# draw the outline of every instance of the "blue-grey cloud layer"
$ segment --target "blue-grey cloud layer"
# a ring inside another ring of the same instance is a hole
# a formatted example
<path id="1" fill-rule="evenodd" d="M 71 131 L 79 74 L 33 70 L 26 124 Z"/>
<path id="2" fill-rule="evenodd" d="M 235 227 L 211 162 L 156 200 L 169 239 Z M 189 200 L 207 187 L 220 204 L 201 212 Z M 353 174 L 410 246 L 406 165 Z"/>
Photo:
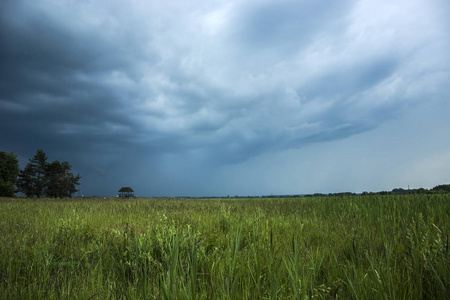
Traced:
<path id="1" fill-rule="evenodd" d="M 29 157 L 37 148 L 42 148 L 57 158 L 71 160 L 84 176 L 84 184 L 90 192 L 106 193 L 109 185 L 127 181 L 172 195 L 178 193 L 169 180 L 183 181 L 183 173 L 190 177 L 212 168 L 244 162 L 259 155 L 303 147 L 312 143 L 341 139 L 373 129 L 413 107 L 425 99 L 444 99 L 449 93 L 448 25 L 445 14 L 449 11 L 446 2 L 404 1 L 392 3 L 388 1 L 229 1 L 128 1 L 50 1 L 28 2 L 2 1 L 0 16 L 0 71 L 1 147 Z M 179 170 L 179 176 L 165 173 L 183 168 L 197 168 L 198 172 Z M 172 157 L 182 157 L 184 163 L 178 161 Z"/>

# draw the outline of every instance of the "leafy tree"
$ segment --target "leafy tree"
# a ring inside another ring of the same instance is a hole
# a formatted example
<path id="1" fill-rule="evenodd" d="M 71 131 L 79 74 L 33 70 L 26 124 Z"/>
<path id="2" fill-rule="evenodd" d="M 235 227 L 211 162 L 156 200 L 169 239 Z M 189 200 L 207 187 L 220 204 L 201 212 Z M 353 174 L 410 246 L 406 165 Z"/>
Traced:
<path id="1" fill-rule="evenodd" d="M 434 186 L 432 190 L 439 193 L 450 193 L 450 184 L 441 184 L 443 185 Z"/>
<path id="2" fill-rule="evenodd" d="M 15 189 L 15 185 L 17 181 L 17 177 L 19 173 L 19 167 L 17 157 L 13 152 L 9 153 L 3 152 L 5 151 L 0 151 L 0 196 L 10 197 L 14 196 Z"/>
<path id="3" fill-rule="evenodd" d="M 42 196 L 45 189 L 47 179 L 46 178 L 46 170 L 48 166 L 47 159 L 47 157 L 43 150 L 39 149 L 38 149 L 36 154 L 30 161 L 34 169 L 35 173 L 35 194 L 38 198 Z"/>
<path id="4" fill-rule="evenodd" d="M 81 177 L 79 174 L 75 176 L 71 172 L 71 165 L 65 161 L 64 162 L 54 161 L 51 163 L 47 163 L 47 157 L 43 150 L 39 149 L 36 154 L 29 162 L 24 169 L 20 171 L 17 185 L 19 191 L 23 192 L 28 197 L 40 197 L 45 195 L 51 197 L 71 197 L 71 195 L 77 191 L 76 186 L 79 185 L 79 181 Z"/>
<path id="5" fill-rule="evenodd" d="M 81 177 L 79 174 L 75 177 L 70 171 L 72 166 L 67 162 L 60 162 L 56 160 L 47 166 L 46 172 L 47 184 L 45 192 L 48 196 L 57 198 L 58 197 L 69 197 L 77 191 L 76 186 L 80 184 L 78 182 Z"/>
<path id="6" fill-rule="evenodd" d="M 23 171 L 20 171 L 18 185 L 20 191 L 24 193 L 29 197 L 34 195 L 38 198 L 42 196 L 45 189 L 47 183 L 45 174 L 48 165 L 47 161 L 47 157 L 44 151 L 40 149 L 38 149 L 35 155 L 32 159 L 29 159 L 29 162 Z"/>
<path id="7" fill-rule="evenodd" d="M 20 171 L 19 178 L 17 183 L 18 191 L 23 192 L 27 197 L 31 197 L 35 195 L 35 183 L 34 176 L 35 173 L 31 164 L 27 164 L 25 168 L 23 168 L 25 169 Z"/>

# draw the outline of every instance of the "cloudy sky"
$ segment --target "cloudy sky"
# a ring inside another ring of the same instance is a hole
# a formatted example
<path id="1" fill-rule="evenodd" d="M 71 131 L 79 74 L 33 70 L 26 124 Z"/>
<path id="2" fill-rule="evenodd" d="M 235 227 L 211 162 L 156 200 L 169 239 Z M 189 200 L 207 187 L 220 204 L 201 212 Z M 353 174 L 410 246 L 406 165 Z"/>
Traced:
<path id="1" fill-rule="evenodd" d="M 190 0 L 182 1 L 128 0 L 50 0 L 34 1 L 2 0 L 0 6 L 0 150 L 17 153 L 22 168 L 38 149 L 43 149 L 51 160 L 69 161 L 74 172 L 82 175 L 80 188 L 84 195 L 115 195 L 121 186 L 131 186 L 139 196 L 219 196 L 378 191 L 399 187 L 426 188 L 450 182 L 450 3 L 444 0 L 385 0 L 348 1 L 292 0 Z"/>

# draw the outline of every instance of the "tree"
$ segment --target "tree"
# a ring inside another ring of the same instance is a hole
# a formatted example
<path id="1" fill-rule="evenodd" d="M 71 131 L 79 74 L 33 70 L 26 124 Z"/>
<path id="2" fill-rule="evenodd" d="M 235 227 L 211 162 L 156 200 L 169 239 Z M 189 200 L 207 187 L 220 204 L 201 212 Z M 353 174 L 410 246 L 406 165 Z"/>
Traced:
<path id="1" fill-rule="evenodd" d="M 17 157 L 13 152 L 9 153 L 3 152 L 5 151 L 0 151 L 0 196 L 10 197 L 14 196 L 15 189 L 15 185 L 17 181 L 17 177 L 19 173 L 19 167 Z"/>
<path id="2" fill-rule="evenodd" d="M 54 197 L 54 198 L 61 197 L 69 197 L 77 191 L 76 186 L 80 184 L 78 182 L 81 177 L 79 174 L 75 177 L 70 171 L 72 166 L 66 161 L 61 163 L 56 160 L 47 166 L 46 173 L 47 184 L 45 192 L 47 196 Z"/>
<path id="3" fill-rule="evenodd" d="M 23 168 L 25 169 L 20 171 L 19 178 L 17 183 L 18 191 L 24 193 L 27 197 L 31 197 L 35 195 L 35 186 L 34 173 L 33 167 L 31 164 L 27 164 L 25 168 Z"/>
<path id="4" fill-rule="evenodd" d="M 45 189 L 46 183 L 46 176 L 45 178 L 46 170 L 48 165 L 47 161 L 47 157 L 43 150 L 42 149 L 38 149 L 36 154 L 30 161 L 34 169 L 35 173 L 35 194 L 38 198 L 42 196 Z"/>
<path id="5" fill-rule="evenodd" d="M 74 176 L 71 172 L 71 165 L 65 161 L 64 162 L 54 161 L 51 163 L 47 163 L 47 157 L 43 150 L 39 149 L 34 157 L 30 159 L 24 170 L 20 171 L 19 178 L 17 186 L 21 192 L 25 193 L 28 198 L 33 196 L 40 197 L 44 195 L 51 197 L 70 197 L 73 193 L 77 192 L 76 186 L 79 185 L 80 175 Z"/>
<path id="6" fill-rule="evenodd" d="M 48 164 L 47 161 L 47 157 L 44 151 L 40 149 L 38 149 L 35 156 L 31 159 L 29 159 L 29 162 L 23 171 L 20 171 L 19 175 L 18 186 L 19 190 L 27 195 L 27 197 L 34 196 L 39 197 L 43 196 L 43 193 L 47 184 L 45 175 Z"/>
<path id="7" fill-rule="evenodd" d="M 450 184 L 441 184 L 443 185 L 439 185 L 432 188 L 432 189 L 434 192 L 443 193 L 450 193 Z"/>

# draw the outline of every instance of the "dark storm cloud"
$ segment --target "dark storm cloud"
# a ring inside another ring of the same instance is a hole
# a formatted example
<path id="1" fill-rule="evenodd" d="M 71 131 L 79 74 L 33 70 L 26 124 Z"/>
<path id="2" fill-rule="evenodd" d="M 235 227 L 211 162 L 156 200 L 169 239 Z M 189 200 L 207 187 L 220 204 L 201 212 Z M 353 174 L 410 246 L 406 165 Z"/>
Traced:
<path id="1" fill-rule="evenodd" d="M 129 71 L 127 57 L 119 54 L 118 45 L 103 41 L 99 32 L 95 33 L 75 28 L 71 28 L 61 20 L 56 20 L 54 15 L 42 12 L 36 7 L 16 4 L 7 1 L 2 10 L 0 32 L 4 46 L 0 50 L 1 67 L 0 72 L 1 92 L 0 97 L 2 108 L 6 114 L 2 125 L 14 128 L 24 140 L 40 139 L 57 140 L 64 139 L 64 135 L 84 134 L 78 138 L 89 140 L 94 135 L 96 139 L 102 136 L 108 136 L 109 126 L 130 127 L 134 125 L 123 114 L 122 90 L 102 81 L 106 74 L 119 70 Z M 125 96 L 133 96 L 131 92 Z M 20 120 L 19 124 L 12 120 Z"/>
<path id="2" fill-rule="evenodd" d="M 297 51 L 299 47 L 303 47 L 314 38 L 317 34 L 325 31 L 338 33 L 340 28 L 346 24 L 344 19 L 349 8 L 350 3 L 355 1 L 341 1 L 337 2 L 306 0 L 299 1 L 287 0 L 282 1 L 264 1 L 260 4 L 248 3 L 244 6 L 240 14 L 235 20 L 237 24 L 235 29 L 239 39 L 247 47 L 257 52 L 269 49 L 274 49 L 292 52 Z"/>
<path id="3" fill-rule="evenodd" d="M 333 97 L 333 95 L 339 95 L 346 98 L 350 97 L 355 94 L 372 88 L 387 78 L 394 74 L 399 63 L 399 61 L 393 56 L 375 59 L 355 66 L 338 70 L 331 70 L 323 76 L 316 79 L 312 79 L 308 84 L 303 87 L 302 90 L 305 94 L 312 96 Z"/>
<path id="4" fill-rule="evenodd" d="M 129 81 L 136 77 L 136 69 L 132 62 L 141 59 L 139 51 L 132 53 L 127 51 L 128 39 L 118 34 L 119 42 L 105 35 L 107 28 L 103 31 L 91 30 L 70 18 L 66 19 L 62 18 L 66 11 L 45 9 L 37 4 L 27 4 L 7 1 L 3 4 L 0 21 L 0 35 L 4 46 L 0 47 L 0 105 L 3 114 L 0 120 L 2 147 L 17 153 L 23 158 L 30 158 L 38 148 L 44 149 L 51 160 L 69 160 L 75 171 L 82 173 L 84 190 L 97 190 L 108 182 L 108 172 L 114 172 L 129 160 L 123 158 L 124 152 L 133 157 L 137 151 L 127 145 L 139 144 L 136 140 L 140 133 L 139 128 L 127 114 L 132 112 L 126 102 L 128 98 L 136 96 L 135 92 L 120 85 L 123 78 Z"/>

